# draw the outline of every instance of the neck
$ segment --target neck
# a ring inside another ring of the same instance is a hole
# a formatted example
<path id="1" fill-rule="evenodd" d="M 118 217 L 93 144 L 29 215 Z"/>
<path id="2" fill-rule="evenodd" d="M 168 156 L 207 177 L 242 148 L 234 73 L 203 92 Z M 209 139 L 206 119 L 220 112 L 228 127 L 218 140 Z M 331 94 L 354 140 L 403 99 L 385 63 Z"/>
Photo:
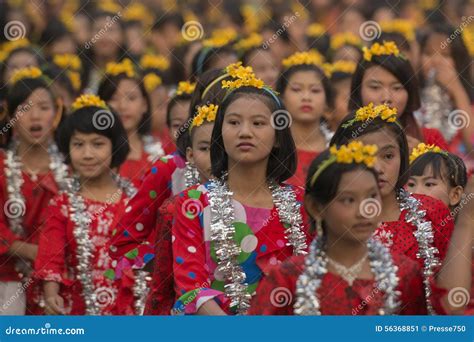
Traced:
<path id="1" fill-rule="evenodd" d="M 268 192 L 268 186 L 266 176 L 266 166 L 269 160 L 266 160 L 261 163 L 252 165 L 246 164 L 236 163 L 229 161 L 228 166 L 228 182 L 229 188 L 234 194 L 245 195 L 247 196 L 251 194 L 256 193 L 263 189 Z"/>
<path id="2" fill-rule="evenodd" d="M 338 262 L 347 267 L 353 266 L 357 262 L 366 255 L 368 251 L 367 242 L 353 241 L 342 239 L 339 237 L 334 237 L 328 234 L 326 245 L 326 253 L 328 257 Z"/>
<path id="3" fill-rule="evenodd" d="M 20 140 L 17 152 L 23 162 L 27 161 L 29 164 L 33 164 L 42 165 L 37 161 L 49 160 L 48 145 L 47 143 L 43 144 L 30 144 L 23 142 L 25 141 Z"/>
<path id="4" fill-rule="evenodd" d="M 380 216 L 380 221 L 385 222 L 397 221 L 400 215 L 400 208 L 399 204 L 397 200 L 395 191 L 392 191 L 391 193 L 386 196 L 382 197 L 382 212 Z"/>
<path id="5" fill-rule="evenodd" d="M 109 187 L 114 186 L 116 186 L 115 182 L 110 172 L 105 172 L 99 176 L 92 178 L 85 178 L 80 176 L 81 190 L 83 192 L 88 192 L 89 189 L 94 189 L 94 190 L 111 188 Z"/>
<path id="6" fill-rule="evenodd" d="M 325 146 L 326 142 L 324 137 L 318 125 L 308 125 L 301 123 L 293 122 L 291 129 L 292 134 L 295 144 L 298 149 L 309 150 L 316 150 L 318 146 L 322 145 Z"/>
<path id="7" fill-rule="evenodd" d="M 129 145 L 130 147 L 130 155 L 136 156 L 140 156 L 143 148 L 143 142 L 141 138 L 141 137 L 136 130 L 127 133 Z"/>

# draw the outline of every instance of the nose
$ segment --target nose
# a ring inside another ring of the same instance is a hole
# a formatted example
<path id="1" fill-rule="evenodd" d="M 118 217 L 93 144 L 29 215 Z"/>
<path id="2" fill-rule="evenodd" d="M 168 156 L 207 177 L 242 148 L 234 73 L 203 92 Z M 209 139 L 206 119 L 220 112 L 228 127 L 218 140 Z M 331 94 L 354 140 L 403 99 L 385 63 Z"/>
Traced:
<path id="1" fill-rule="evenodd" d="M 241 123 L 239 133 L 239 138 L 248 138 L 252 137 L 251 123 L 246 121 L 245 121 Z"/>
<path id="2" fill-rule="evenodd" d="M 379 176 L 383 175 L 384 173 L 382 164 L 378 161 L 376 161 L 374 165 L 374 169 Z"/>
<path id="3" fill-rule="evenodd" d="M 393 102 L 392 95 L 392 93 L 390 89 L 386 88 L 384 88 L 382 96 L 382 103 L 385 104 L 386 104 L 391 106 Z"/>

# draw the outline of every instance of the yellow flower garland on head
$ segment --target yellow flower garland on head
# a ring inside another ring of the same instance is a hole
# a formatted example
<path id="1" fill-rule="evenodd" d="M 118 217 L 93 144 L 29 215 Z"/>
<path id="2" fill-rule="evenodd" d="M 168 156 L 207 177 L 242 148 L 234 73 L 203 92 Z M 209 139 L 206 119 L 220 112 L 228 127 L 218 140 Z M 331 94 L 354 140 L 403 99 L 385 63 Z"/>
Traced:
<path id="1" fill-rule="evenodd" d="M 354 34 L 350 32 L 344 32 L 342 33 L 338 33 L 334 35 L 331 37 L 330 46 L 332 50 L 336 50 L 346 45 L 351 45 L 359 47 L 362 46 L 362 42 L 361 38 Z"/>
<path id="2" fill-rule="evenodd" d="M 378 149 L 376 145 L 365 145 L 359 141 L 353 141 L 346 145 L 341 145 L 338 149 L 336 145 L 331 146 L 329 150 L 330 154 L 329 158 L 322 162 L 312 177 L 310 184 L 313 186 L 316 180 L 323 171 L 333 163 L 350 164 L 354 163 L 363 164 L 370 168 L 374 166 Z"/>
<path id="3" fill-rule="evenodd" d="M 194 91 L 196 87 L 196 83 L 194 83 L 187 81 L 182 81 L 178 83 L 178 86 L 176 91 L 176 95 L 181 95 L 186 94 L 191 95 Z"/>
<path id="4" fill-rule="evenodd" d="M 309 25 L 306 31 L 306 35 L 309 37 L 311 37 L 315 38 L 323 36 L 326 32 L 326 30 L 324 26 L 318 23 L 314 23 L 310 25 Z"/>
<path id="5" fill-rule="evenodd" d="M 162 55 L 144 54 L 140 60 L 140 67 L 143 69 L 150 69 L 150 68 L 164 71 L 169 69 L 170 65 L 170 63 L 169 59 Z"/>
<path id="6" fill-rule="evenodd" d="M 159 76 L 154 73 L 149 73 L 144 76 L 143 81 L 146 90 L 149 94 L 152 92 L 159 86 L 162 84 L 162 80 L 160 76 Z"/>
<path id="7" fill-rule="evenodd" d="M 404 36 L 407 41 L 411 43 L 415 40 L 415 29 L 413 24 L 409 20 L 399 19 L 394 20 L 381 22 L 380 26 L 383 32 L 392 33 L 398 33 Z"/>
<path id="8" fill-rule="evenodd" d="M 130 59 L 126 58 L 121 62 L 117 63 L 113 62 L 107 63 L 105 72 L 107 75 L 116 76 L 121 74 L 125 74 L 127 77 L 132 78 L 136 77 L 136 75 L 132 61 Z"/>
<path id="9" fill-rule="evenodd" d="M 23 79 L 33 79 L 40 78 L 43 74 L 41 70 L 39 68 L 35 67 L 29 67 L 20 69 L 14 71 L 9 81 L 10 84 L 13 85 L 19 81 Z"/>
<path id="10" fill-rule="evenodd" d="M 331 64 L 327 63 L 323 65 L 323 68 L 327 77 L 330 77 L 335 73 L 339 72 L 349 74 L 353 74 L 357 68 L 357 64 L 353 62 L 349 61 L 340 60 Z"/>
<path id="11" fill-rule="evenodd" d="M 67 71 L 67 74 L 75 91 L 79 91 L 81 87 L 81 78 L 79 73 L 75 71 Z"/>
<path id="12" fill-rule="evenodd" d="M 255 33 L 251 33 L 247 38 L 242 39 L 234 45 L 234 48 L 239 51 L 247 51 L 253 48 L 261 46 L 263 43 L 263 37 L 259 34 Z"/>
<path id="13" fill-rule="evenodd" d="M 324 58 L 321 54 L 314 50 L 302 52 L 297 52 L 282 61 L 282 65 L 287 69 L 294 66 L 299 65 L 314 65 L 319 67 L 323 67 L 322 66 L 324 62 Z"/>
<path id="14" fill-rule="evenodd" d="M 90 94 L 84 94 L 75 99 L 75 100 L 72 105 L 72 109 L 75 111 L 85 107 L 97 107 L 105 109 L 109 109 L 105 102 L 101 98 L 96 95 Z"/>
<path id="15" fill-rule="evenodd" d="M 194 127 L 198 127 L 202 125 L 206 119 L 208 123 L 209 122 L 214 122 L 215 120 L 218 108 L 218 105 L 211 104 L 198 107 L 197 114 L 193 119 L 192 123 L 189 129 L 190 132 Z"/>
<path id="16" fill-rule="evenodd" d="M 236 39 L 237 37 L 237 32 L 232 28 L 227 28 L 223 29 L 218 29 L 212 32 L 211 37 L 207 39 L 203 40 L 203 46 L 205 47 L 209 47 L 216 48 L 224 46 L 230 43 Z"/>
<path id="17" fill-rule="evenodd" d="M 443 150 L 439 147 L 433 144 L 429 145 L 428 145 L 424 143 L 420 143 L 415 147 L 410 155 L 409 160 L 410 164 L 414 162 L 415 160 L 421 156 L 426 153 L 432 152 L 434 153 L 447 154 L 447 152 Z"/>
<path id="18" fill-rule="evenodd" d="M 79 71 L 81 68 L 82 64 L 80 59 L 77 55 L 71 54 L 58 54 L 53 56 L 53 63 L 63 69 L 70 69 L 74 71 Z"/>
<path id="19" fill-rule="evenodd" d="M 358 121 L 367 121 L 372 120 L 378 117 L 385 121 L 390 122 L 395 122 L 397 119 L 397 108 L 392 108 L 384 104 L 376 106 L 374 106 L 372 102 L 368 105 L 360 108 L 356 111 L 355 120 Z"/>
<path id="20" fill-rule="evenodd" d="M 8 41 L 0 45 L 0 62 L 3 62 L 9 56 L 12 51 L 19 48 L 26 47 L 30 46 L 31 44 L 29 40 L 25 38 L 21 38 L 21 39 L 10 41 Z"/>
<path id="21" fill-rule="evenodd" d="M 369 48 L 365 47 L 363 49 L 363 58 L 367 61 L 371 61 L 373 56 L 389 55 L 393 55 L 397 57 L 400 56 L 400 52 L 396 44 L 392 41 L 387 41 L 389 42 L 384 41 L 383 44 L 375 43 Z"/>

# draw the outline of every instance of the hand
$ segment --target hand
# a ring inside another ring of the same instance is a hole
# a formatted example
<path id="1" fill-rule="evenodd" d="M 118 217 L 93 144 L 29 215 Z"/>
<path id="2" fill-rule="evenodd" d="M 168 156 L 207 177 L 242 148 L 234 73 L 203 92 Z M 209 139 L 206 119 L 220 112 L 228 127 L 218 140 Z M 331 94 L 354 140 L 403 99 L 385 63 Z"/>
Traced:
<path id="1" fill-rule="evenodd" d="M 58 295 L 52 295 L 54 296 L 50 296 L 45 299 L 45 313 L 48 315 L 59 315 L 64 314 L 64 302 L 62 297 Z"/>
<path id="2" fill-rule="evenodd" d="M 413 137 L 409 136 L 407 136 L 407 140 L 410 153 L 411 153 L 412 150 L 417 147 L 420 142 L 419 140 Z"/>

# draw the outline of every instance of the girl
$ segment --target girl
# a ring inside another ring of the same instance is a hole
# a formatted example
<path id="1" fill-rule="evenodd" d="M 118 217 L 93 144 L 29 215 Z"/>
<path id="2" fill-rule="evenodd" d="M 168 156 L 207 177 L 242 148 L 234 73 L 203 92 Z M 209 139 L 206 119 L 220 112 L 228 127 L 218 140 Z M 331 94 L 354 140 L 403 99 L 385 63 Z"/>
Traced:
<path id="1" fill-rule="evenodd" d="M 294 144 L 288 127 L 273 129 L 272 112 L 284 109 L 276 95 L 263 85 L 262 81 L 256 78 L 248 67 L 237 66 L 228 70 L 233 80 L 222 82 L 223 87 L 230 91 L 219 107 L 212 135 L 211 155 L 213 180 L 203 185 L 188 188 L 177 198 L 176 207 L 183 209 L 176 212 L 172 230 L 173 238 L 174 277 L 177 301 L 174 307 L 174 313 L 217 315 L 244 313 L 249 307 L 251 295 L 270 265 L 275 265 L 292 254 L 304 254 L 307 247 L 307 238 L 302 211 L 298 201 L 301 195 L 298 188 L 279 185 L 294 173 L 295 165 Z"/>
<path id="2" fill-rule="evenodd" d="M 383 44 L 375 43 L 369 48 L 364 48 L 364 56 L 357 68 L 352 79 L 351 94 L 349 105 L 349 110 L 355 110 L 372 102 L 376 105 L 384 103 L 396 108 L 399 119 L 408 137 L 410 151 L 420 142 L 437 145 L 446 150 L 447 145 L 439 131 L 419 126 L 413 114 L 420 106 L 419 90 L 413 70 L 408 60 L 401 54 L 394 42 L 384 42 Z"/>
<path id="3" fill-rule="evenodd" d="M 328 139 L 326 135 L 327 129 L 322 124 L 323 114 L 333 106 L 333 98 L 329 81 L 320 67 L 323 61 L 321 55 L 315 51 L 296 53 L 283 61 L 284 70 L 277 83 L 277 90 L 281 95 L 291 117 L 283 117 L 282 112 L 274 113 L 276 124 L 281 120 L 284 125 L 291 126 L 291 132 L 296 144 L 297 158 L 297 168 L 295 174 L 287 181 L 291 184 L 300 186 L 304 184 L 308 168 L 312 160 L 322 151 L 326 148 Z"/>
<path id="4" fill-rule="evenodd" d="M 5 209 L 0 214 L 0 293 L 0 302 L 5 303 L 16 292 L 20 298 L 11 305 L 2 305 L 0 310 L 1 314 L 10 315 L 25 314 L 25 288 L 26 290 L 26 314 L 40 314 L 43 310 L 39 307 L 41 299 L 39 288 L 31 278 L 31 265 L 37 256 L 39 232 L 45 221 L 46 206 L 49 201 L 60 189 L 64 189 L 67 169 L 53 139 L 54 131 L 61 119 L 62 107 L 56 100 L 40 70 L 35 67 L 17 70 L 13 75 L 7 98 L 8 121 L 2 128 L 2 135 L 6 140 L 8 148 L 0 154 L 0 202 L 4 204 Z"/>
<path id="5" fill-rule="evenodd" d="M 366 144 L 374 144 L 378 146 L 377 160 L 375 164 L 382 201 L 378 208 L 381 213 L 380 218 L 382 222 L 376 231 L 376 236 L 395 253 L 403 254 L 418 262 L 423 269 L 425 292 L 429 313 L 435 312 L 429 298 L 432 288 L 429 277 L 436 274 L 439 287 L 451 289 L 451 283 L 437 273 L 438 268 L 446 259 L 449 245 L 454 226 L 452 221 L 448 220 L 450 210 L 440 201 L 424 195 L 411 195 L 402 188 L 408 181 L 408 144 L 402 126 L 397 120 L 397 109 L 383 105 L 375 106 L 371 105 L 357 109 L 355 114 L 345 119 L 336 132 L 331 142 L 337 145 L 344 144 L 351 140 L 357 139 Z M 453 268 L 453 266 L 446 262 L 446 269 Z M 458 278 L 454 277 L 452 281 L 456 282 Z M 444 271 L 442 267 L 440 274 Z M 468 270 L 459 269 L 464 272 Z"/>
<path id="6" fill-rule="evenodd" d="M 423 294 L 421 270 L 417 263 L 403 255 L 392 253 L 378 241 L 371 237 L 378 224 L 378 212 L 366 213 L 367 209 L 382 200 L 377 184 L 377 173 L 373 168 L 377 147 L 373 145 L 364 145 L 356 140 L 338 148 L 334 146 L 328 151 L 323 152 L 312 164 L 308 175 L 305 196 L 305 207 L 322 232 L 322 236 L 313 241 L 308 257 L 292 257 L 277 267 L 272 268 L 257 290 L 257 295 L 252 303 L 250 314 L 279 315 L 356 315 L 427 314 Z"/>
<path id="7" fill-rule="evenodd" d="M 355 63 L 359 62 L 362 56 L 361 50 L 362 46 L 362 40 L 356 35 L 350 32 L 345 32 L 336 34 L 331 37 L 330 46 L 332 58 L 332 62 L 343 61 L 347 61 Z"/>
<path id="8" fill-rule="evenodd" d="M 206 71 L 214 69 L 222 69 L 229 65 L 238 61 L 236 52 L 229 43 L 231 43 L 231 40 L 220 38 L 215 38 L 220 40 L 215 42 L 214 39 L 209 39 L 204 41 L 203 46 L 198 53 L 194 56 L 192 64 L 193 68 L 192 75 L 196 78 Z"/>
<path id="9" fill-rule="evenodd" d="M 98 95 L 110 106 L 118 113 L 126 131 L 130 147 L 130 152 L 125 162 L 120 169 L 120 175 L 130 179 L 134 184 L 139 185 L 147 171 L 154 161 L 165 154 L 160 142 L 156 140 L 150 135 L 151 125 L 150 103 L 149 98 L 143 83 L 138 77 L 130 60 L 126 59 L 119 63 L 109 63 L 106 68 L 106 74 L 99 87 Z"/>
<path id="10" fill-rule="evenodd" d="M 139 297 L 134 304 L 134 294 L 138 297 L 144 293 L 147 285 L 138 277 L 135 285 L 136 293 L 127 285 L 113 280 L 111 260 L 107 253 L 106 246 L 112 235 L 111 224 L 136 190 L 129 182 L 125 181 L 111 171 L 124 162 L 129 151 L 124 128 L 116 115 L 108 108 L 103 100 L 93 95 L 82 95 L 73 104 L 73 111 L 66 119 L 58 133 L 59 148 L 63 152 L 75 175 L 67 191 L 60 194 L 52 200 L 48 208 L 49 214 L 48 220 L 40 239 L 38 255 L 35 265 L 35 276 L 43 281 L 43 285 L 47 314 L 94 315 L 127 314 L 139 313 L 144 309 L 135 304 L 144 302 Z M 102 122 L 98 116 L 107 117 L 108 126 L 98 126 L 97 122 Z"/>
<path id="11" fill-rule="evenodd" d="M 10 41 L 6 43 L 2 44 L 3 56 L 2 60 L 3 64 L 1 69 L 2 81 L 5 85 L 7 84 L 16 70 L 29 67 L 39 67 L 42 61 L 41 57 L 33 48 L 27 39 L 21 39 L 14 41 Z"/>
<path id="12" fill-rule="evenodd" d="M 147 299 L 147 305 L 145 310 L 145 314 L 150 315 L 170 315 L 174 302 L 173 262 L 172 253 L 171 230 L 173 218 L 178 209 L 175 205 L 176 197 L 173 197 L 163 203 L 159 211 L 159 222 L 157 225 L 157 237 L 155 243 L 155 263 L 150 292 Z M 204 184 L 211 178 L 211 162 L 210 157 L 211 135 L 218 106 L 213 104 L 198 107 L 197 113 L 192 122 L 190 129 L 190 136 L 191 144 L 186 151 L 186 158 L 188 162 L 195 166 L 200 175 L 199 179 L 199 183 Z"/>

